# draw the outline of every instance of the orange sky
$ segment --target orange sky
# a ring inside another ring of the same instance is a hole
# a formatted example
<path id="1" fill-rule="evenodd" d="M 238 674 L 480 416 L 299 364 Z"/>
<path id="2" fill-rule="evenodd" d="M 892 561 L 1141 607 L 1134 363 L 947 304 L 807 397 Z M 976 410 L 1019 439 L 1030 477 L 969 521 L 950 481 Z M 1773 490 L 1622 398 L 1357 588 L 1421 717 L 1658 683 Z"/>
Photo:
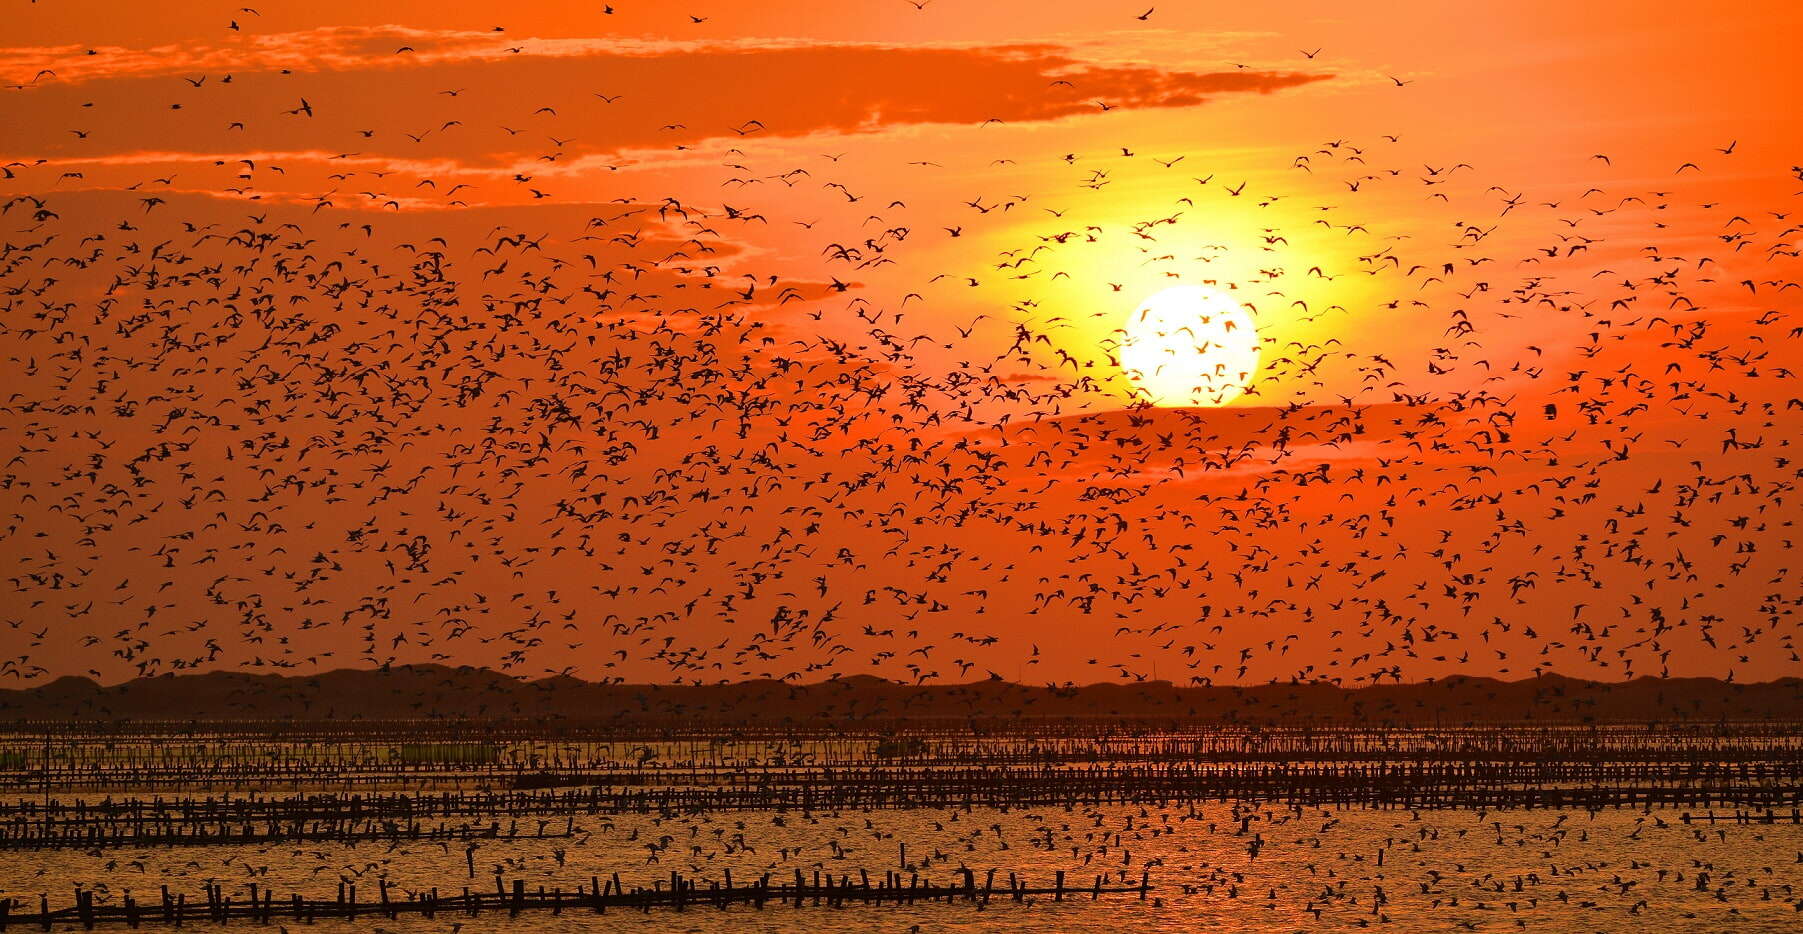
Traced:
<path id="1" fill-rule="evenodd" d="M 1790 5 L 1569 4 L 1193 5 L 1085 3 L 659 4 L 348 4 L 128 6 L 8 1 L 0 73 L 5 389 L 0 686 L 86 671 L 102 679 L 220 667 L 301 670 L 423 659 L 646 681 L 881 674 L 902 679 L 1412 679 L 1449 674 L 1713 675 L 1752 680 L 1803 673 L 1792 647 L 1803 590 L 1791 565 L 1800 425 L 1798 242 L 1797 13 Z M 1111 353 L 1134 304 L 1171 284 L 1211 284 L 1256 319 L 1265 363 L 1245 395 L 1223 409 L 1146 409 Z"/>

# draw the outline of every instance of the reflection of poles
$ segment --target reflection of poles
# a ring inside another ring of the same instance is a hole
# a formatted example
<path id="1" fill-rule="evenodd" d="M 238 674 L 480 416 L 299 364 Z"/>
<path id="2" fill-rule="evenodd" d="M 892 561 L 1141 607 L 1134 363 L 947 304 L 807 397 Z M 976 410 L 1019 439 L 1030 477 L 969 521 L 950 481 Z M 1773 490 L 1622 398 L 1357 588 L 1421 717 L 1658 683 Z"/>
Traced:
<path id="1" fill-rule="evenodd" d="M 42 791 L 46 816 L 48 816 L 48 811 L 50 799 L 50 754 L 51 746 L 50 725 L 47 720 L 44 727 L 43 752 L 43 762 L 41 766 L 42 782 Z"/>

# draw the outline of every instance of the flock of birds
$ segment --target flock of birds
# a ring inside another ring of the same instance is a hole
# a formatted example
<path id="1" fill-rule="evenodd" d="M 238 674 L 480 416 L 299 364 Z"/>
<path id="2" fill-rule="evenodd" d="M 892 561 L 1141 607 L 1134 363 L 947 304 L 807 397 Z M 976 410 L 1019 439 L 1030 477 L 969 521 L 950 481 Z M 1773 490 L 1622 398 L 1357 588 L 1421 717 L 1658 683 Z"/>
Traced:
<path id="1" fill-rule="evenodd" d="M 1359 685 L 1448 673 L 1719 674 L 1794 664 L 1800 586 L 1791 564 L 1799 421 L 1796 221 L 1789 206 L 1705 202 L 1690 194 L 1711 172 L 1752 172 L 1728 141 L 1642 180 L 1530 195 L 1468 162 L 1410 165 L 1400 138 L 1329 140 L 1247 177 L 1217 178 L 1205 151 L 1151 156 L 1126 145 L 994 154 L 995 189 L 946 205 L 885 196 L 884 171 L 843 152 L 795 160 L 756 115 L 682 150 L 721 157 L 714 189 L 566 198 L 548 169 L 581 151 L 549 105 L 524 116 L 553 147 L 481 202 L 465 177 L 352 152 L 398 131 L 362 128 L 321 139 L 330 190 L 304 197 L 284 188 L 291 168 L 254 150 L 260 127 L 328 122 L 335 99 L 302 90 L 275 112 L 236 115 L 246 152 L 188 172 L 102 185 L 64 159 L 15 158 L 0 178 L 0 343 L 9 375 L 0 394 L 0 553 L 6 554 L 0 676 L 22 687 L 72 673 L 105 680 L 233 668 L 287 672 L 425 662 L 489 665 L 516 674 L 702 682 L 874 672 L 909 681 L 1164 679 L 1192 685 L 1287 678 Z M 1242 403 L 1220 409 L 1158 409 L 1136 400 L 1112 359 L 1128 283 L 1193 281 L 1231 291 L 1260 321 L 1265 358 Z M 1448 228 L 1395 233 L 1379 204 L 1446 213 Z M 1107 214 L 1149 183 L 1164 202 L 1121 224 Z M 765 246 L 795 238 L 819 252 L 783 273 Z M 170 93 L 210 94 L 233 77 L 168 77 Z M 462 132 L 495 119 L 474 110 L 416 134 Z M 70 146 L 100 142 L 106 128 L 76 112 Z M 49 68 L 5 93 L 43 95 L 63 80 Z M 465 90 L 453 86 L 428 103 L 455 109 Z M 683 128 L 680 88 L 664 129 Z"/>
<path id="2" fill-rule="evenodd" d="M 1594 186 L 1529 192 L 1471 160 L 1420 158 L 1403 134 L 1326 139 L 1256 169 L 1205 148 L 1168 153 L 1085 129 L 1134 109 L 1101 97 L 1054 147 L 989 118 L 966 140 L 894 166 L 849 137 L 842 152 L 797 156 L 794 130 L 764 112 L 706 132 L 678 87 L 645 128 L 705 181 L 657 175 L 573 131 L 568 104 L 518 100 L 502 115 L 461 84 L 428 92 L 392 126 L 345 124 L 350 99 L 300 72 L 141 77 L 182 114 L 226 106 L 223 87 L 291 82 L 279 105 L 227 115 L 243 149 L 155 171 L 94 156 L 113 128 L 78 74 L 119 50 L 85 49 L 0 93 L 71 104 L 59 152 L 0 164 L 0 579 L 0 687 L 38 687 L 69 673 L 104 681 L 231 669 L 294 674 L 432 662 L 615 681 L 802 683 L 871 672 L 904 681 L 1400 682 L 1451 673 L 1637 675 L 1795 671 L 1801 586 L 1791 562 L 1802 407 L 1794 209 L 1713 194 L 1716 176 L 1758 176 L 1736 141 L 1701 143 L 1678 165 L 1620 168 L 1611 153 L 1573 154 Z M 1402 923 L 1437 930 L 1771 921 L 1803 910 L 1784 826 L 1689 824 L 1660 813 L 1334 811 L 1242 803 L 1214 806 L 583 816 L 565 839 L 0 852 L 0 880 L 117 894 L 204 881 L 298 892 L 380 876 L 407 894 L 441 884 L 447 862 L 552 885 L 620 869 L 638 877 L 894 867 L 944 878 L 969 865 L 1159 879 L 1158 897 L 1099 918 L 1251 919 L 1305 929 Z M 1234 296 L 1258 320 L 1263 360 L 1235 406 L 1181 409 L 1148 405 L 1115 359 L 1136 290 L 1200 282 Z M 503 175 L 406 155 L 483 134 L 483 147 L 525 153 Z M 263 142 L 300 126 L 322 158 L 300 161 Z M 1061 102 L 1087 93 L 1081 68 L 1043 76 Z M 533 51 L 497 25 L 490 67 Z M 1378 75 L 1381 93 L 1414 94 L 1427 79 Z M 634 92 L 600 89 L 585 106 L 613 109 Z M 227 31 L 253 30 L 260 12 L 238 7 Z M 424 32 L 383 58 L 423 58 Z M 1293 66 L 1325 67 L 1312 43 Z M 1803 187 L 1803 166 L 1771 182 Z"/>

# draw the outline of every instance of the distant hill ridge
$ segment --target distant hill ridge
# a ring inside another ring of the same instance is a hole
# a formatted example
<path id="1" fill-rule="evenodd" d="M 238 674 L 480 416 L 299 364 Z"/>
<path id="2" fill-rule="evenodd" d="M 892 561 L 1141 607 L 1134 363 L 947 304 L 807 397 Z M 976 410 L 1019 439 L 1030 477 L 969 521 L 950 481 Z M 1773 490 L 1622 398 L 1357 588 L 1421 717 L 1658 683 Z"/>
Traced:
<path id="1" fill-rule="evenodd" d="M 1061 689 L 993 681 L 952 685 L 906 685 L 864 675 L 798 686 L 766 680 L 702 686 L 601 684 L 564 676 L 528 681 L 487 669 L 421 665 L 288 676 L 229 672 L 161 676 L 105 687 L 85 678 L 67 677 L 37 687 L 0 691 L 0 723 L 27 720 L 138 721 L 371 721 L 427 718 L 469 720 L 542 719 L 582 722 L 822 723 L 897 719 L 1130 718 L 1193 719 L 1267 724 L 1319 721 L 1356 723 L 1581 722 L 1803 720 L 1803 678 L 1744 685 L 1703 678 L 1596 682 L 1548 675 L 1511 682 L 1463 676 L 1423 683 L 1342 688 L 1326 683 L 1178 687 L 1168 682 L 1104 683 Z"/>

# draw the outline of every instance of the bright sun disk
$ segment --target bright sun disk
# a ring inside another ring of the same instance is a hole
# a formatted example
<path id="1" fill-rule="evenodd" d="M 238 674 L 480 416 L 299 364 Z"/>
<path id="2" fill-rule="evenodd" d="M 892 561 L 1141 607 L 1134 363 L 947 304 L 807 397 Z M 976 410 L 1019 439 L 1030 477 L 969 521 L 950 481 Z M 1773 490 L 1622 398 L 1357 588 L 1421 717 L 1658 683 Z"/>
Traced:
<path id="1" fill-rule="evenodd" d="M 1153 404 L 1166 407 L 1223 405 L 1242 394 L 1257 372 L 1260 351 L 1258 334 L 1252 316 L 1226 293 L 1203 286 L 1180 286 L 1166 289 L 1147 298 L 1127 316 L 1118 356 L 1123 371 Z"/>

